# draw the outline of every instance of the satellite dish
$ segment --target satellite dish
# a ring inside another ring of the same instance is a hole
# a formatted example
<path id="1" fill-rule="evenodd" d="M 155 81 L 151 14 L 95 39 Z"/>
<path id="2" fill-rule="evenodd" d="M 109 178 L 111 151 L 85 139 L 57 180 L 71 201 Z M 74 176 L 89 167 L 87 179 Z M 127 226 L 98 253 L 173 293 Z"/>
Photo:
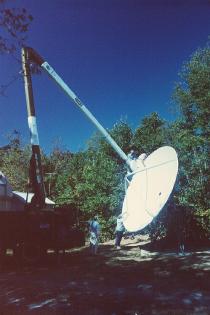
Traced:
<path id="1" fill-rule="evenodd" d="M 165 146 L 156 150 L 145 159 L 136 160 L 136 167 L 131 180 L 127 189 L 123 204 L 122 213 L 124 226 L 128 231 L 133 232 L 140 230 L 150 224 L 154 217 L 156 217 L 167 201 L 173 189 L 175 183 L 178 170 L 178 159 L 176 151 L 171 146 Z M 129 180 L 129 174 L 126 179 Z"/>

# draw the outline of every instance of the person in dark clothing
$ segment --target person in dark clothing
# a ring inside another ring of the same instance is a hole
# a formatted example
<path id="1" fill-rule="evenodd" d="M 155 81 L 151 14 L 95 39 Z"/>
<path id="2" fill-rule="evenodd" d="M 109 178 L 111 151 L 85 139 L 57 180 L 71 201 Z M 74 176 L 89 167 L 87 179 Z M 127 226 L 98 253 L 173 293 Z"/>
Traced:
<path id="1" fill-rule="evenodd" d="M 120 214 L 117 219 L 117 223 L 115 231 L 116 235 L 115 242 L 115 247 L 118 249 L 122 248 L 120 246 L 120 245 L 125 229 L 124 224 L 123 226 L 122 214 Z"/>
<path id="2" fill-rule="evenodd" d="M 98 250 L 99 239 L 100 231 L 100 224 L 99 224 L 97 216 L 96 215 L 92 221 L 90 221 L 89 229 L 90 235 L 90 247 L 91 253 L 96 255 Z"/>

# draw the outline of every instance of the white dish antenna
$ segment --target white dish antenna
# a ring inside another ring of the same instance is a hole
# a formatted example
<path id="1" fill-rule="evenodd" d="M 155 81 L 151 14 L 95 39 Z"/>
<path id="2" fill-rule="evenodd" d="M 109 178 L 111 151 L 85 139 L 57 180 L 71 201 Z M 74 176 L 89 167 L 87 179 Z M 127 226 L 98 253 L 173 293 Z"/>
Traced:
<path id="1" fill-rule="evenodd" d="M 158 149 L 148 156 L 143 162 L 136 160 L 136 167 L 131 180 L 127 189 L 123 204 L 122 212 L 123 216 L 123 222 L 125 227 L 128 231 L 133 232 L 140 230 L 147 226 L 156 217 L 167 201 L 173 189 L 176 180 L 178 169 L 178 159 L 176 151 L 171 147 L 165 146 Z"/>
<path id="2" fill-rule="evenodd" d="M 126 155 L 109 134 L 86 107 L 84 104 L 49 64 L 35 51 L 29 47 L 25 47 L 22 49 L 23 61 L 23 68 L 25 72 L 29 71 L 29 73 L 23 77 L 27 78 L 30 73 L 29 69 L 25 67 L 28 61 L 32 61 L 36 63 L 45 70 L 48 74 L 62 89 L 78 107 L 90 120 L 98 129 L 102 133 L 106 140 L 126 163 L 132 171 L 133 173 L 132 179 L 129 184 L 124 201 L 122 210 L 124 225 L 128 231 L 137 231 L 147 226 L 163 207 L 168 199 L 175 182 L 178 170 L 178 160 L 176 152 L 173 148 L 166 146 L 155 151 L 147 158 L 141 155 L 138 160 L 132 160 L 132 158 Z M 33 116 L 31 112 L 29 116 Z M 26 79 L 26 86 L 28 84 Z"/>

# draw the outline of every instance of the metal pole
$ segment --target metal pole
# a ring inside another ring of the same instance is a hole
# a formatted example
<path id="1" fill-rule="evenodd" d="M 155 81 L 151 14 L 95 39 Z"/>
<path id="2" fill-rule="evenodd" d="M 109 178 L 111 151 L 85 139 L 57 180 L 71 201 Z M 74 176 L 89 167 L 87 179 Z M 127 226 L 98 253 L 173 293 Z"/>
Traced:
<path id="1" fill-rule="evenodd" d="M 130 159 L 127 156 L 113 139 L 109 134 L 86 107 L 82 102 L 77 96 L 62 79 L 55 71 L 47 62 L 45 62 L 40 66 L 48 73 L 50 77 L 56 81 L 56 82 L 79 108 L 79 109 L 83 111 L 83 112 L 97 128 L 103 135 L 108 143 L 109 143 L 122 159 L 127 163 L 129 167 L 131 167 L 130 163 Z"/>
<path id="2" fill-rule="evenodd" d="M 30 63 L 30 57 L 27 48 L 22 48 L 22 63 L 24 78 L 27 109 L 28 117 L 28 124 L 30 132 L 30 138 L 32 151 L 32 155 L 30 163 L 30 182 L 34 191 L 34 196 L 33 200 L 36 207 L 42 207 L 45 203 L 45 190 L 41 162 L 41 157 L 39 143 L 38 133 L 37 129 L 35 109 L 34 102 L 32 84 L 29 61 Z"/>

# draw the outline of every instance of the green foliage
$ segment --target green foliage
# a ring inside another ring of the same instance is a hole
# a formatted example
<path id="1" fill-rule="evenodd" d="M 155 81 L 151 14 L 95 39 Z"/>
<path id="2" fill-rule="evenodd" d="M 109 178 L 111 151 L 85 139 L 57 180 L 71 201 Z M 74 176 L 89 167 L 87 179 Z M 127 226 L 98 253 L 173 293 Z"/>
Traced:
<path id="1" fill-rule="evenodd" d="M 9 136 L 9 144 L 5 148 L 1 150 L 0 167 L 1 170 L 7 177 L 14 190 L 24 191 L 26 188 L 28 177 L 28 170 L 30 155 L 30 151 L 28 147 L 23 148 L 21 143 L 21 139 L 20 135 L 17 131 L 13 131 L 15 132 Z"/>
<path id="2" fill-rule="evenodd" d="M 166 142 L 166 134 L 165 136 L 166 129 L 166 125 L 165 121 L 162 120 L 157 113 L 152 113 L 150 116 L 146 117 L 141 121 L 140 125 L 136 130 L 133 137 L 133 144 L 134 146 L 137 150 L 139 154 L 143 152 L 148 153 L 146 154 L 150 153 L 159 147 L 165 144 Z"/>
<path id="3" fill-rule="evenodd" d="M 203 49 L 200 49 L 194 53 L 190 61 L 185 64 L 180 75 L 182 81 L 177 84 L 174 95 L 175 100 L 179 106 L 185 122 L 187 128 L 190 129 L 197 130 L 198 133 L 205 136 L 209 136 L 210 126 L 209 118 L 210 116 L 210 55 L 210 49 L 207 44 L 207 47 Z"/>
<path id="4" fill-rule="evenodd" d="M 56 202 L 61 205 L 66 204 L 75 204 L 80 209 L 80 196 L 78 195 L 77 186 L 78 183 L 81 183 L 82 179 L 82 174 L 85 161 L 85 154 L 81 153 L 77 153 L 72 155 L 66 156 L 60 159 L 59 165 L 59 169 L 55 169 L 56 177 L 55 192 L 54 194 Z"/>
<path id="5" fill-rule="evenodd" d="M 173 132 L 173 141 L 179 152 L 180 160 L 179 183 L 177 197 L 178 203 L 185 206 L 190 206 L 194 208 L 194 216 L 196 220 L 208 234 L 210 226 L 209 227 L 210 218 L 208 209 L 210 208 L 209 201 L 209 192 L 208 185 L 210 177 L 208 172 L 209 158 L 209 144 L 210 127 L 209 123 L 210 111 L 210 49 L 208 46 L 202 50 L 200 48 L 191 58 L 189 62 L 184 65 L 181 75 L 182 81 L 176 87 L 174 97 L 175 101 L 179 105 L 181 113 L 181 119 L 174 124 L 171 132 Z"/>
<path id="6" fill-rule="evenodd" d="M 61 183 L 61 182 L 65 182 L 64 177 L 65 179 L 65 173 L 67 173 L 67 169 L 70 161 L 72 157 L 72 153 L 68 151 L 64 151 L 58 146 L 54 148 L 52 153 L 48 156 L 42 155 L 43 170 L 46 189 L 47 195 L 51 198 L 55 199 L 57 201 L 59 195 L 60 195 L 64 188 Z M 68 203 L 68 199 L 64 198 L 63 194 L 62 195 L 61 200 L 63 197 L 63 200 L 58 202 L 61 206 L 61 204 L 66 204 L 66 200 Z M 63 178 L 62 180 L 60 179 Z"/>
<path id="7" fill-rule="evenodd" d="M 111 136 L 121 149 L 127 154 L 130 150 L 131 142 L 133 135 L 131 128 L 125 121 L 120 120 L 119 122 L 114 125 L 112 129 L 108 131 Z M 111 158 L 116 160 L 118 164 L 119 163 L 123 163 L 122 162 L 118 155 L 107 141 L 98 133 L 96 133 L 90 140 L 88 144 L 90 149 L 97 150 L 99 150 Z"/>
<path id="8" fill-rule="evenodd" d="M 99 215 L 103 232 L 110 224 L 110 219 L 115 213 L 118 210 L 119 204 L 122 200 L 123 195 L 122 190 L 121 179 L 122 175 L 119 171 L 119 167 L 116 162 L 109 157 L 100 152 L 89 149 L 86 152 L 75 154 L 69 159 L 68 163 L 65 163 L 65 169 L 58 175 L 55 187 L 56 195 L 55 194 L 56 200 L 59 204 L 69 204 L 74 205 L 75 208 L 80 209 L 80 220 L 86 222 L 96 214 Z M 102 234 L 104 235 L 110 234 L 107 232 Z"/>
<path id="9" fill-rule="evenodd" d="M 124 193 L 124 182 L 123 178 L 126 171 L 126 168 L 122 162 L 116 155 L 110 147 L 104 140 L 102 136 L 95 134 L 89 142 L 88 148 L 85 152 L 81 152 L 67 155 L 63 152 L 59 150 L 53 152 L 49 159 L 45 169 L 54 174 L 53 181 L 51 176 L 51 194 L 55 199 L 58 204 L 63 205 L 69 204 L 75 208 L 80 210 L 80 221 L 87 221 L 92 218 L 95 214 L 99 215 L 102 228 L 102 234 L 105 238 L 113 234 L 113 222 L 114 218 L 121 210 Z M 110 134 L 128 151 L 132 134 L 131 130 L 127 124 L 121 121 L 120 123 L 115 125 Z"/>
<path id="10" fill-rule="evenodd" d="M 178 153 L 179 159 L 179 174 L 172 200 L 167 205 L 147 229 L 154 240 L 166 236 L 172 242 L 179 242 L 180 235 L 185 234 L 185 238 L 195 243 L 199 239 L 208 238 L 210 229 L 210 208 L 209 201 L 210 194 L 208 186 L 210 179 L 208 168 L 209 162 L 209 146 L 210 88 L 210 50 L 208 46 L 206 48 L 200 49 L 194 53 L 189 62 L 185 63 L 180 76 L 180 81 L 176 86 L 173 97 L 180 110 L 180 117 L 175 121 L 166 126 L 159 118 L 157 114 L 152 114 L 152 117 L 147 117 L 142 122 L 134 137 L 134 141 L 137 147 L 143 151 L 151 151 L 164 144 L 169 144 L 173 146 Z"/>

